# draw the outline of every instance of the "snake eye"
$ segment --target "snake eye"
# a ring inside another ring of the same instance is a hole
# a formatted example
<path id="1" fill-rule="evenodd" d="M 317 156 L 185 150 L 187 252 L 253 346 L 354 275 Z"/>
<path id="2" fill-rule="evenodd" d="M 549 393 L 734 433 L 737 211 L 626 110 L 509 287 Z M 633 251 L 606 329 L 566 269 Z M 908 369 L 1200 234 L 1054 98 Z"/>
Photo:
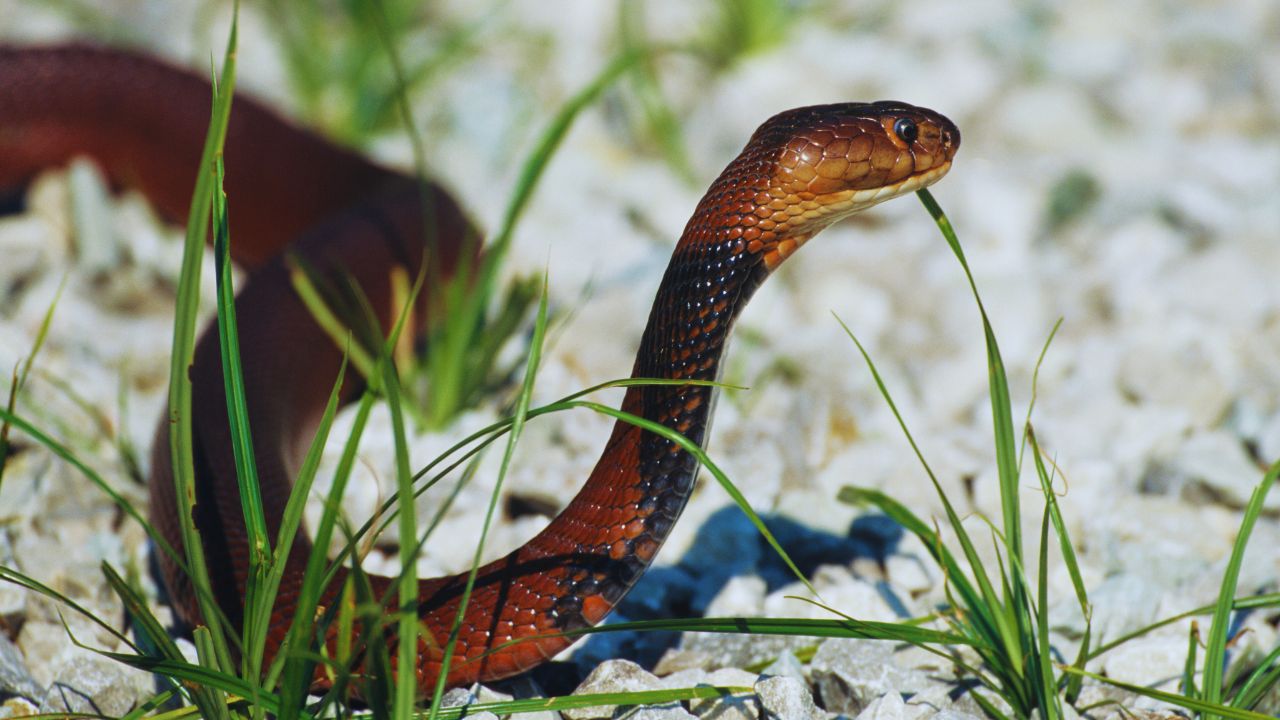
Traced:
<path id="1" fill-rule="evenodd" d="M 893 128 L 894 133 L 904 142 L 909 144 L 915 141 L 918 136 L 918 128 L 916 124 L 913 120 L 906 118 L 900 118 L 894 123 Z"/>

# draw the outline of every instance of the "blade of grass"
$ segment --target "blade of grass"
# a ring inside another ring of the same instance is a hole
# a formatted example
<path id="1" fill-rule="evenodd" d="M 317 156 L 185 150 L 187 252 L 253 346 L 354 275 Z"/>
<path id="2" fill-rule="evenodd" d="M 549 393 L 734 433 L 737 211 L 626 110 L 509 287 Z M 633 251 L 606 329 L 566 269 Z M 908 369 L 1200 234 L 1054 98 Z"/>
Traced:
<path id="1" fill-rule="evenodd" d="M 820 594 L 792 560 L 741 492 L 718 465 L 696 444 L 678 432 L 659 423 L 614 408 L 590 401 L 575 400 L 558 404 L 567 407 L 580 407 L 587 408 L 623 421 L 652 433 L 657 434 L 678 445 L 693 456 L 702 467 L 708 470 L 735 503 L 740 508 L 777 555 L 788 567 L 797 580 L 815 597 L 820 598 Z"/>
<path id="2" fill-rule="evenodd" d="M 1188 649 L 1179 688 L 1183 695 L 1192 698 L 1196 698 L 1201 696 L 1196 684 L 1198 646 L 1200 641 L 1198 624 L 1193 621 L 1188 633 Z"/>
<path id="3" fill-rule="evenodd" d="M 391 331 L 384 343 L 368 387 L 360 400 L 353 426 L 346 443 L 319 523 L 316 529 L 313 547 L 308 558 L 297 600 L 299 608 L 317 608 L 321 597 L 331 578 L 327 553 L 339 516 L 345 489 L 356 460 L 356 452 L 384 377 L 396 375 L 394 368 L 383 370 L 382 365 L 390 362 L 390 353 L 399 341 L 411 305 L 416 301 L 424 276 L 420 273 L 405 307 L 401 308 Z M 315 613 L 298 612 L 295 616 L 286 635 L 285 646 L 293 649 L 285 662 L 283 673 L 282 699 L 286 707 L 301 706 L 314 671 L 314 662 L 301 650 L 311 646 L 316 620 Z M 407 474 L 407 455 L 404 461 Z"/>
<path id="4" fill-rule="evenodd" d="M 549 698 L 538 698 L 487 703 L 478 703 L 441 709 L 438 717 L 442 720 L 458 720 L 488 712 L 500 716 L 511 714 L 541 712 L 555 712 L 583 708 L 657 705 L 696 699 L 712 699 L 735 695 L 750 695 L 755 691 L 749 687 L 700 685 L 696 687 L 612 693 L 598 693 Z M 631 717 L 627 714 L 621 717 Z"/>
<path id="5" fill-rule="evenodd" d="M 1231 611 L 1244 556 L 1253 528 L 1262 512 L 1266 496 L 1280 474 L 1280 460 L 1268 469 L 1259 485 L 1254 490 L 1244 510 L 1243 516 L 1222 581 L 1218 599 L 1215 603 L 1212 622 L 1206 642 L 1204 667 L 1202 683 L 1204 701 L 1215 706 L 1219 705 L 1222 699 L 1225 656 Z M 1210 713 L 1206 718 L 1216 717 Z"/>
<path id="6" fill-rule="evenodd" d="M 1232 698 L 1230 704 L 1234 707 L 1252 709 L 1259 700 L 1280 681 L 1280 646 L 1277 646 L 1261 661 Z"/>
<path id="7" fill-rule="evenodd" d="M 1023 424 L 1024 430 L 1029 427 L 1032 413 L 1037 400 L 1039 373 L 1048 351 L 1052 342 L 1063 323 L 1063 318 L 1059 316 L 1044 343 L 1034 366 L 1031 384 L 1031 395 Z M 1021 475 L 1023 459 L 1023 454 L 1027 441 L 1026 433 L 1024 432 L 1022 445 L 1019 451 L 1017 462 L 1018 474 Z"/>
<path id="8" fill-rule="evenodd" d="M 1025 427 L 1024 437 L 1029 444 L 1046 505 L 1046 511 L 1053 525 L 1054 533 L 1058 540 L 1061 554 L 1068 571 L 1086 626 L 1076 660 L 1076 666 L 1084 668 L 1088 659 L 1091 634 L 1092 607 L 1087 598 L 1087 592 L 1074 550 L 1053 489 L 1052 477 L 1046 465 L 1033 428 L 1028 421 Z M 1065 676 L 1064 698 L 1072 704 L 1079 694 L 1083 677 L 1076 675 Z"/>
<path id="9" fill-rule="evenodd" d="M 1185 611 L 1124 634 L 1097 647 L 1090 654 L 1088 659 L 1095 659 L 1105 653 L 1127 642 L 1150 633 L 1155 630 L 1197 615 L 1209 615 L 1216 609 L 1216 603 Z M 1280 592 L 1255 596 L 1237 597 L 1232 604 L 1232 609 L 1237 610 L 1263 608 L 1280 607 Z"/>
<path id="10" fill-rule="evenodd" d="M 260 597 L 272 599 L 253 609 L 259 616 L 257 621 L 262 628 L 267 625 L 298 531 L 301 526 L 306 500 L 309 496 L 338 406 L 339 394 L 345 380 L 348 356 L 344 355 L 343 361 L 311 444 L 305 456 L 286 504 L 277 538 L 274 556 Z M 280 654 L 273 663 L 264 686 L 271 690 L 284 666 L 284 654 Z M 264 650 L 266 635 L 262 634 L 256 644 L 247 647 L 247 652 L 261 654 Z M 296 717 L 297 707 L 286 705 L 281 717 L 286 720 Z"/>
<path id="11" fill-rule="evenodd" d="M 953 559 L 950 567 L 943 565 L 949 580 L 961 592 L 962 606 L 970 613 L 967 617 L 977 621 L 974 626 L 989 643 L 1008 645 L 1013 631 L 1008 627 L 1003 613 L 998 610 L 1002 604 L 983 568 L 983 564 L 962 522 L 907 426 L 872 359 L 856 336 L 837 315 L 837 320 L 858 349 L 871 372 L 879 390 L 897 421 L 916 457 L 929 477 L 942 504 L 949 523 L 956 535 L 977 586 L 976 591 Z M 945 549 L 936 533 L 898 503 L 891 501 L 880 492 L 867 496 L 883 509 L 892 505 L 901 516 L 915 518 L 914 526 L 907 528 L 922 538 L 932 538 L 925 545 L 938 550 Z"/>
<path id="12" fill-rule="evenodd" d="M 373 372 L 374 360 L 360 342 L 352 342 L 352 331 L 331 308 L 317 284 L 314 270 L 297 255 L 291 253 L 286 256 L 292 286 L 312 317 L 336 345 L 344 349 L 356 371 L 364 378 L 370 378 Z"/>
<path id="13" fill-rule="evenodd" d="M 418 619 L 416 609 L 418 598 L 416 556 L 409 556 L 417 537 L 416 513 L 410 509 L 399 514 L 399 536 L 401 571 L 398 581 L 399 598 L 395 692 L 392 716 L 400 720 L 408 720 L 412 716 L 417 690 Z M 409 466 L 407 442 L 400 393 L 400 381 L 392 357 L 395 346 L 393 342 L 384 349 L 384 356 L 379 363 L 382 373 L 382 391 L 391 416 L 398 492 L 402 498 L 410 498 L 412 494 L 412 473 Z M 404 311 L 406 317 L 411 311 L 412 305 L 407 305 Z"/>
<path id="14" fill-rule="evenodd" d="M 414 491 L 415 499 L 461 465 L 470 461 L 491 444 L 501 438 L 511 428 L 512 418 L 507 418 L 480 429 L 459 441 L 439 455 L 415 474 L 414 482 L 422 481 L 433 470 L 444 464 L 443 468 L 420 484 Z M 549 414 L 573 409 L 572 400 L 606 389 L 648 385 L 696 385 L 723 388 L 744 389 L 714 381 L 626 378 L 606 382 L 578 391 L 547 405 L 529 410 L 527 418 L 532 419 Z M 399 496 L 398 491 L 382 503 L 370 519 L 365 522 L 353 536 L 358 542 L 372 533 L 376 537 L 386 530 L 399 512 Z M 334 563 L 335 568 L 344 561 L 350 548 L 340 548 Z M 446 460 L 469 446 L 472 448 L 451 463 L 444 465 Z"/>
<path id="15" fill-rule="evenodd" d="M 217 294 L 217 326 L 232 451 L 248 546 L 249 578 L 246 586 L 241 645 L 246 648 L 256 648 L 264 645 L 267 628 L 261 608 L 272 604 L 273 598 L 262 596 L 264 576 L 270 571 L 271 549 L 262 502 L 243 378 L 237 326 L 235 295 L 230 264 L 230 230 L 224 183 L 225 170 L 221 156 L 216 156 L 213 165 L 214 178 L 212 210 Z M 262 678 L 262 652 L 243 652 L 241 656 L 244 677 L 256 682 Z"/>
<path id="16" fill-rule="evenodd" d="M 587 85 L 564 104 L 541 134 L 535 147 L 522 165 L 497 230 L 472 278 L 467 265 L 459 269 L 448 283 L 443 295 L 448 312 L 447 319 L 435 313 L 429 329 L 428 374 L 431 391 L 427 415 L 433 422 L 442 423 L 453 416 L 468 385 L 467 377 L 476 375 L 476 370 L 466 362 L 470 349 L 477 347 L 487 331 L 486 312 L 494 295 L 500 269 L 508 253 L 515 228 L 551 158 L 582 111 L 596 101 L 639 57 L 635 52 L 623 52 L 617 56 Z M 463 252 L 462 260 L 467 261 L 469 256 Z"/>
<path id="17" fill-rule="evenodd" d="M 1017 453 L 1007 375 L 996 337 L 962 248 L 948 218 L 927 189 L 920 189 L 917 195 L 933 219 L 962 267 L 979 310 L 983 326 L 989 373 L 989 389 L 993 418 L 996 461 L 999 479 L 1005 541 L 1009 551 L 1011 562 L 1019 566 L 1024 564 L 1023 546 L 1021 532 L 1020 495 Z M 1032 618 L 1023 610 L 1029 606 L 1023 582 L 1012 583 L 1012 595 L 1007 598 L 1005 615 L 1014 624 L 1013 635 L 1008 638 L 1007 646 L 1011 654 L 1010 663 L 1020 666 L 1023 640 L 1033 636 Z"/>
<path id="18" fill-rule="evenodd" d="M 1022 555 L 1021 533 L 1018 500 L 1017 467 L 1011 409 L 1006 373 L 995 336 L 962 248 L 948 218 L 927 189 L 920 189 L 917 195 L 941 231 L 961 265 L 981 314 L 986 342 L 990 380 L 989 384 L 991 397 L 997 454 L 997 465 L 1000 478 L 1006 540 L 1015 556 L 1020 559 Z"/>
<path id="19" fill-rule="evenodd" d="M 10 414 L 15 412 L 17 398 L 26 383 L 34 362 L 47 338 L 52 319 L 68 279 L 68 273 L 64 273 L 52 300 L 45 312 L 36 334 L 31 350 L 23 362 L 20 371 L 15 368 L 12 379 L 7 404 L 7 409 Z M 9 437 L 11 429 L 11 424 L 7 421 L 0 422 L 0 487 L 2 487 L 9 451 Z"/>
<path id="20" fill-rule="evenodd" d="M 1235 720 L 1275 720 L 1271 716 L 1187 696 L 1123 682 L 1094 673 L 1081 670 L 1074 667 L 1064 667 L 1062 671 L 1085 676 L 1093 680 L 1137 694 L 1196 712 L 1201 713 L 1203 717 L 1218 716 Z"/>
<path id="21" fill-rule="evenodd" d="M 214 176 L 207 170 L 224 145 L 235 83 L 238 4 L 237 0 L 221 73 L 223 88 L 214 83 L 211 116 L 192 199 L 178 284 L 168 398 L 170 454 L 183 546 L 202 615 L 210 624 L 206 657 L 226 671 L 233 667 L 231 655 L 221 623 L 210 620 L 222 617 L 210 590 L 211 584 L 199 534 L 193 519 L 195 500 L 194 479 L 195 475 L 192 430 L 192 388 L 189 371 L 192 362 L 199 294 L 200 261 L 208 233 Z"/>

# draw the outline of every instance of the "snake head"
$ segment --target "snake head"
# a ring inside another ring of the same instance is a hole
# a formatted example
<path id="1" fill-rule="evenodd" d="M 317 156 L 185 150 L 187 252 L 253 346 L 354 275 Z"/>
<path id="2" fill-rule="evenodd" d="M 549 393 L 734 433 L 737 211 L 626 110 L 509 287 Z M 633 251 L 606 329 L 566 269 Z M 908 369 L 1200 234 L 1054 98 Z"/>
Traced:
<path id="1" fill-rule="evenodd" d="M 884 101 L 871 103 L 847 103 L 804 107 L 782 112 L 761 125 L 738 158 L 726 170 L 707 197 L 732 211 L 736 234 L 748 241 L 751 253 L 761 255 L 768 270 L 772 270 L 816 232 L 853 213 L 893 197 L 927 187 L 945 175 L 960 144 L 960 131 L 948 118 L 934 111 L 899 102 Z"/>

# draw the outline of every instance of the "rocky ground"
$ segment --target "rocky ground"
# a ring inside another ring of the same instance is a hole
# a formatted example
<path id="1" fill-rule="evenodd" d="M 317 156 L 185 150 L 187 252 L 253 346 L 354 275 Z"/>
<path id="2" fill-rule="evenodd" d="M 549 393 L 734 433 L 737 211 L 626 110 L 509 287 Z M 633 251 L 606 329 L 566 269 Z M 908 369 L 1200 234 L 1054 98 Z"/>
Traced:
<path id="1" fill-rule="evenodd" d="M 535 395 L 542 402 L 625 373 L 666 257 L 701 189 L 767 116 L 786 107 L 837 100 L 894 98 L 942 110 L 961 127 L 965 138 L 952 173 L 933 191 L 958 228 L 1008 365 L 1016 419 L 1026 414 L 1036 359 L 1057 319 L 1063 322 L 1040 368 L 1033 423 L 1065 480 L 1059 500 L 1093 604 L 1094 640 L 1106 640 L 1214 599 L 1246 499 L 1280 449 L 1280 203 L 1280 9 L 1273 2 L 949 3 L 945 2 L 797 2 L 782 41 L 717 68 L 708 56 L 678 56 L 660 65 L 661 87 L 679 119 L 694 181 L 683 181 L 635 124 L 634 88 L 614 93 L 580 119 L 554 160 L 517 234 L 511 267 L 549 272 L 553 306 L 562 312 Z M 741 321 L 725 380 L 752 387 L 721 398 L 710 450 L 811 576 L 824 601 L 857 618 L 886 620 L 925 614 L 945 599 L 943 578 L 920 544 L 881 517 L 834 501 L 849 483 L 885 490 L 923 516 L 940 517 L 940 503 L 834 313 L 865 343 L 943 486 L 977 536 L 987 537 L 982 517 L 1000 518 L 981 326 L 961 270 L 917 201 L 906 197 L 824 233 L 767 283 Z M 18 412 L 65 442 L 124 496 L 143 507 L 146 455 L 164 397 L 178 244 L 137 197 L 107 198 L 86 166 L 47 176 L 29 193 L 27 213 L 0 218 L 0 366 L 6 374 L 30 353 L 47 309 L 64 287 Z M 603 67 L 618 45 L 616 3 L 507 3 L 484 17 L 460 2 L 444 3 L 437 21 L 479 27 L 477 44 L 413 100 L 434 172 L 450 184 L 484 226 L 493 229 L 522 159 L 555 109 Z M 962 717 L 982 714 L 938 656 L 870 641 L 825 641 L 805 663 L 814 640 L 693 636 L 596 639 L 543 687 L 589 671 L 581 690 L 671 688 L 703 683 L 755 686 L 756 698 L 645 709 L 627 717 Z M 100 562 L 133 572 L 153 591 L 143 533 L 71 467 L 18 433 L 0 489 L 0 565 L 24 571 L 117 623 L 122 612 L 101 579 Z M 802 593 L 715 483 L 704 481 L 652 571 L 619 613 L 631 619 L 689 614 L 822 617 L 814 606 L 787 598 Z M 70 642 L 115 649 L 116 640 L 35 595 L 0 582 L 0 715 L 93 706 L 110 716 L 127 712 L 152 682 Z M 507 492 L 563 505 L 594 463 L 610 423 L 582 411 L 531 424 Z M 200 68 L 225 39 L 226 7 L 116 2 L 90 34 L 143 41 L 156 52 Z M 1126 644 L 1089 666 L 1113 679 L 1174 689 L 1185 660 L 1189 623 L 1181 621 Z M 240 44 L 241 88 L 296 112 L 273 28 L 246 6 Z M 650 3 L 646 27 L 654 40 L 715 48 L 716 3 Z M 1274 591 L 1280 568 L 1280 497 L 1271 497 L 1242 567 L 1242 593 Z M 0 40 L 67 38 L 76 32 L 68 14 L 23 1 L 0 0 Z M 1085 626 L 1067 574 L 1052 552 L 1049 591 L 1055 645 L 1069 657 Z M 390 439 L 366 441 L 352 513 L 370 509 L 391 476 Z M 494 472 L 482 472 L 441 528 L 443 538 L 475 538 Z M 1277 645 L 1274 612 L 1243 617 L 1236 660 Z M 502 524 L 489 547 L 493 557 L 523 542 L 547 519 L 527 514 Z M 473 541 L 431 547 L 421 572 L 457 571 L 470 562 Z M 448 435 L 415 439 L 418 466 L 498 411 L 479 409 Z M 386 134 L 371 152 L 407 168 L 410 148 L 402 134 Z M 1094 685 L 1081 705 L 1111 697 L 1136 710 L 1158 705 Z M 1024 492 L 1028 537 L 1037 537 L 1040 501 Z M 770 662 L 764 674 L 738 669 Z"/>

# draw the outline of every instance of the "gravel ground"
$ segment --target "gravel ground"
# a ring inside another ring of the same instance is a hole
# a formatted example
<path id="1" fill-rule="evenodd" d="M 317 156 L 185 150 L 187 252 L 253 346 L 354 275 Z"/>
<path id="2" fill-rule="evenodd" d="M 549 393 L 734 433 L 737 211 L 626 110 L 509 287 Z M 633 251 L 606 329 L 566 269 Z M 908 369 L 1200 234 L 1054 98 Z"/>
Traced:
<path id="1" fill-rule="evenodd" d="M 661 65 L 662 89 L 679 117 L 695 182 L 682 181 L 626 120 L 634 102 L 616 93 L 582 116 L 553 162 L 516 236 L 512 267 L 549 271 L 553 304 L 568 316 L 554 334 L 534 400 L 546 401 L 628 372 L 649 302 L 675 238 L 703 188 L 767 115 L 809 103 L 894 98 L 944 111 L 965 133 L 955 168 L 933 191 L 959 231 L 1009 368 L 1015 419 L 1026 414 L 1035 360 L 1056 321 L 1063 323 L 1040 369 L 1034 419 L 1038 437 L 1066 479 L 1059 501 L 1094 605 L 1093 636 L 1102 641 L 1214 599 L 1248 494 L 1280 451 L 1280 243 L 1280 44 L 1280 6 L 1269 2 L 945 2 L 802 2 L 782 42 L 718 70 L 683 56 Z M 925 517 L 942 509 L 860 358 L 830 313 L 848 322 L 875 360 L 929 462 L 974 533 L 986 536 L 981 516 L 1000 518 L 980 321 L 960 269 L 920 205 L 906 197 L 827 231 L 766 284 L 741 321 L 725 378 L 752 390 L 727 393 L 719 405 L 711 453 L 809 568 L 825 601 L 858 618 L 885 619 L 925 613 L 944 599 L 943 580 L 918 543 L 865 511 L 833 501 L 848 483 L 885 490 Z M 0 218 L 0 366 L 6 373 L 28 353 L 61 282 L 66 286 L 19 411 L 66 442 L 123 494 L 141 506 L 146 499 L 112 437 L 129 442 L 144 461 L 164 393 L 178 244 L 136 197 L 99 198 L 90 168 L 46 176 L 31 192 L 27 214 Z M 447 179 L 484 227 L 494 228 L 520 162 L 555 109 L 604 66 L 616 46 L 617 5 L 586 0 L 559 4 L 508 2 L 480 27 L 480 45 L 414 100 L 434 173 Z M 737 716 L 886 718 L 980 714 L 971 701 L 951 702 L 937 658 L 872 642 L 827 642 L 807 665 L 791 656 L 803 643 L 686 636 L 675 650 L 635 637 L 580 649 L 579 666 L 622 654 L 647 666 L 608 662 L 590 675 L 585 687 L 673 687 L 705 682 L 754 685 L 757 676 L 729 668 L 776 658 L 754 704 L 656 708 L 637 717 Z M 22 569 L 110 619 L 121 615 L 97 568 L 104 560 L 147 576 L 144 535 L 71 468 L 22 437 L 0 487 L 0 565 Z M 703 483 L 645 583 L 621 612 L 631 618 L 684 613 L 819 616 L 777 569 L 716 483 Z M 25 698 L 53 711 L 89 696 L 107 715 L 125 713 L 149 681 L 73 646 L 53 604 L 0 583 L 0 698 Z M 610 422 L 581 412 L 531 424 L 507 492 L 563 504 L 587 474 Z M 225 7 L 115 1 L 99 36 L 135 38 L 161 54 L 199 67 L 225 37 Z M 1090 668 L 1116 679 L 1173 689 L 1184 664 L 1188 623 L 1177 623 L 1102 657 Z M 285 109 L 295 109 L 272 28 L 246 6 L 241 38 L 241 87 Z M 1280 498 L 1271 498 L 1240 574 L 1242 593 L 1274 591 L 1280 566 Z M 678 44 L 706 40 L 716 3 L 650 3 L 646 21 L 652 37 Z M 31 3 L 0 0 L 0 40 L 69 38 L 68 16 Z M 1084 626 L 1067 574 L 1051 553 L 1050 608 L 1056 644 L 1069 658 Z M 377 482 L 392 483 L 390 440 L 379 434 L 367 441 L 353 514 L 377 501 Z M 489 490 L 483 481 L 461 494 L 441 536 L 474 539 Z M 1277 645 L 1274 612 L 1244 617 L 1236 659 Z M 466 416 L 452 435 L 415 439 L 417 465 L 495 415 L 491 408 Z M 489 547 L 494 557 L 529 538 L 546 519 L 528 515 L 502 524 Z M 456 571 L 470 562 L 471 541 L 430 548 L 422 572 Z M 373 154 L 407 167 L 409 142 L 396 133 L 377 140 Z M 111 649 L 114 639 L 68 615 L 76 638 Z M 472 22 L 480 16 L 464 2 L 445 2 L 441 22 Z M 1026 492 L 1027 537 L 1038 535 L 1039 499 Z M 1142 709 L 1148 700 L 1090 690 Z M 91 222 L 77 220 L 70 207 L 87 206 Z"/>

